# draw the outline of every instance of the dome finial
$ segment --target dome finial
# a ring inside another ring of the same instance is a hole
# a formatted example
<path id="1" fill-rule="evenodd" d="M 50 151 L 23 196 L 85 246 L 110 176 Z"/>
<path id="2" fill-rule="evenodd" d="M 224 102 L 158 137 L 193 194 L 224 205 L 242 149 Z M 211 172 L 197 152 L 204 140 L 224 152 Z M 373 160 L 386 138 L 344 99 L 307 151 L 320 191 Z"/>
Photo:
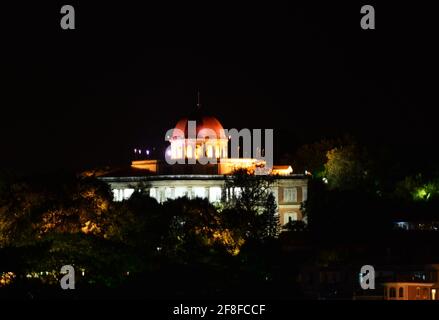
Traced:
<path id="1" fill-rule="evenodd" d="M 200 109 L 201 107 L 201 101 L 200 94 L 200 90 L 198 90 L 197 93 L 197 109 Z"/>

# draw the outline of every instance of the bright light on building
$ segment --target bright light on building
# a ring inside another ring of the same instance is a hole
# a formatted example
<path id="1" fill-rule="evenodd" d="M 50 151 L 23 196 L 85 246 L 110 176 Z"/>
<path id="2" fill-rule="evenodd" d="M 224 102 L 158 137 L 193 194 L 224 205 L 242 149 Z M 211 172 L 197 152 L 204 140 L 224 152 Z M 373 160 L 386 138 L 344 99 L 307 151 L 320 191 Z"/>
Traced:
<path id="1" fill-rule="evenodd" d="M 213 203 L 221 201 L 222 190 L 221 187 L 210 187 L 209 192 L 209 200 L 212 204 Z"/>
<path id="2" fill-rule="evenodd" d="M 195 198 L 196 197 L 201 198 L 205 198 L 206 196 L 206 188 L 204 187 L 193 187 L 192 190 Z"/>
<path id="3" fill-rule="evenodd" d="M 274 166 L 271 173 L 274 175 L 289 175 L 293 173 L 293 170 L 291 166 Z"/>
<path id="4" fill-rule="evenodd" d="M 127 188 L 125 189 L 114 189 L 112 190 L 113 194 L 113 200 L 117 202 L 123 201 L 124 200 L 128 200 L 134 192 L 136 190 L 131 188 Z"/>
<path id="5" fill-rule="evenodd" d="M 158 200 L 157 195 L 157 189 L 155 188 L 151 188 L 149 191 L 149 195 L 150 197 L 155 199 Z"/>
<path id="6" fill-rule="evenodd" d="M 166 187 L 165 190 L 165 197 L 166 201 L 168 199 L 173 199 L 172 191 L 173 191 L 170 187 Z"/>
<path id="7" fill-rule="evenodd" d="M 185 187 L 176 187 L 175 190 L 175 198 L 180 198 L 186 196 L 188 193 L 188 189 Z"/>

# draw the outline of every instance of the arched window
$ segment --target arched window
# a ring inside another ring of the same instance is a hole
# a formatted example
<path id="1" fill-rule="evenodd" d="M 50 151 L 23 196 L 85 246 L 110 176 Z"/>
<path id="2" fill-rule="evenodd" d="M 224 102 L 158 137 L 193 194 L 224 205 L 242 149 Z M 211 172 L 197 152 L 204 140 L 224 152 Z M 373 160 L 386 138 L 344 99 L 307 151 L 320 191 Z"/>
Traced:
<path id="1" fill-rule="evenodd" d="M 207 148 L 207 157 L 209 158 L 213 158 L 213 149 L 212 145 L 208 145 Z"/>
<path id="2" fill-rule="evenodd" d="M 193 150 L 192 145 L 188 145 L 186 150 L 187 152 L 187 158 L 193 158 Z"/>
<path id="3" fill-rule="evenodd" d="M 392 298 L 396 298 L 396 289 L 393 287 L 391 287 L 389 291 L 389 297 Z"/>
<path id="4" fill-rule="evenodd" d="M 222 151 L 222 156 L 220 157 L 224 158 L 227 158 L 228 156 L 228 151 L 227 144 L 223 146 Z"/>
<path id="5" fill-rule="evenodd" d="M 401 287 L 399 288 L 399 292 L 398 296 L 399 298 L 403 298 L 404 296 L 404 289 L 405 288 Z"/>
<path id="6" fill-rule="evenodd" d="M 195 158 L 198 159 L 202 157 L 202 147 L 199 145 L 196 146 L 195 154 Z"/>

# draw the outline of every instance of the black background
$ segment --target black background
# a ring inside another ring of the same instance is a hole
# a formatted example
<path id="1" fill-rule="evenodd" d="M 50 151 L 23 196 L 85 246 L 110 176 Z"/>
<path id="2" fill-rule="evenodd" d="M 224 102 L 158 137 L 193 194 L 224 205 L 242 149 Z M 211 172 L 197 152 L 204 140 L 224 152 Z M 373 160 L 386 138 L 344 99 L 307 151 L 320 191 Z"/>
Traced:
<path id="1" fill-rule="evenodd" d="M 1 5 L 1 55 L 0 133 L 1 167 L 23 171 L 39 171 L 63 168 L 76 169 L 98 165 L 128 163 L 135 147 L 158 147 L 164 144 L 164 134 L 183 116 L 191 112 L 195 106 L 197 89 L 201 90 L 203 108 L 218 117 L 225 128 L 274 128 L 276 157 L 293 152 L 300 144 L 350 133 L 365 144 L 395 150 L 396 155 L 418 165 L 424 161 L 435 161 L 437 118 L 434 112 L 437 105 L 437 75 L 435 70 L 437 59 L 437 19 L 430 3 L 374 2 L 277 3 L 269 2 L 240 4 L 221 2 L 151 4 L 147 2 L 51 2 L 27 3 L 21 1 L 13 5 Z M 376 12 L 376 30 L 362 30 L 360 9 L 363 4 L 374 4 Z M 76 30 L 62 30 L 60 8 L 64 4 L 72 4 L 76 11 Z"/>

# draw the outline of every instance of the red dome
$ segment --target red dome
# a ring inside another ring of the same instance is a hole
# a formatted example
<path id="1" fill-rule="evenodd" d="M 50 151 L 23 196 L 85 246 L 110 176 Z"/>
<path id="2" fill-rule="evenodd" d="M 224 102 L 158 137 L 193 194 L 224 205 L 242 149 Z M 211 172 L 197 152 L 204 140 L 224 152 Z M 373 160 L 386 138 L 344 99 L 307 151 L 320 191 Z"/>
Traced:
<path id="1" fill-rule="evenodd" d="M 213 130 L 218 138 L 225 138 L 225 135 L 223 127 L 219 121 L 215 117 L 211 116 L 203 115 L 198 115 L 187 118 L 187 117 L 182 119 L 176 124 L 175 129 L 178 129 L 185 133 L 185 138 L 188 138 L 188 121 L 196 121 L 196 135 L 198 135 L 200 131 L 204 129 L 208 129 Z M 173 138 L 179 136 L 173 133 Z"/>

